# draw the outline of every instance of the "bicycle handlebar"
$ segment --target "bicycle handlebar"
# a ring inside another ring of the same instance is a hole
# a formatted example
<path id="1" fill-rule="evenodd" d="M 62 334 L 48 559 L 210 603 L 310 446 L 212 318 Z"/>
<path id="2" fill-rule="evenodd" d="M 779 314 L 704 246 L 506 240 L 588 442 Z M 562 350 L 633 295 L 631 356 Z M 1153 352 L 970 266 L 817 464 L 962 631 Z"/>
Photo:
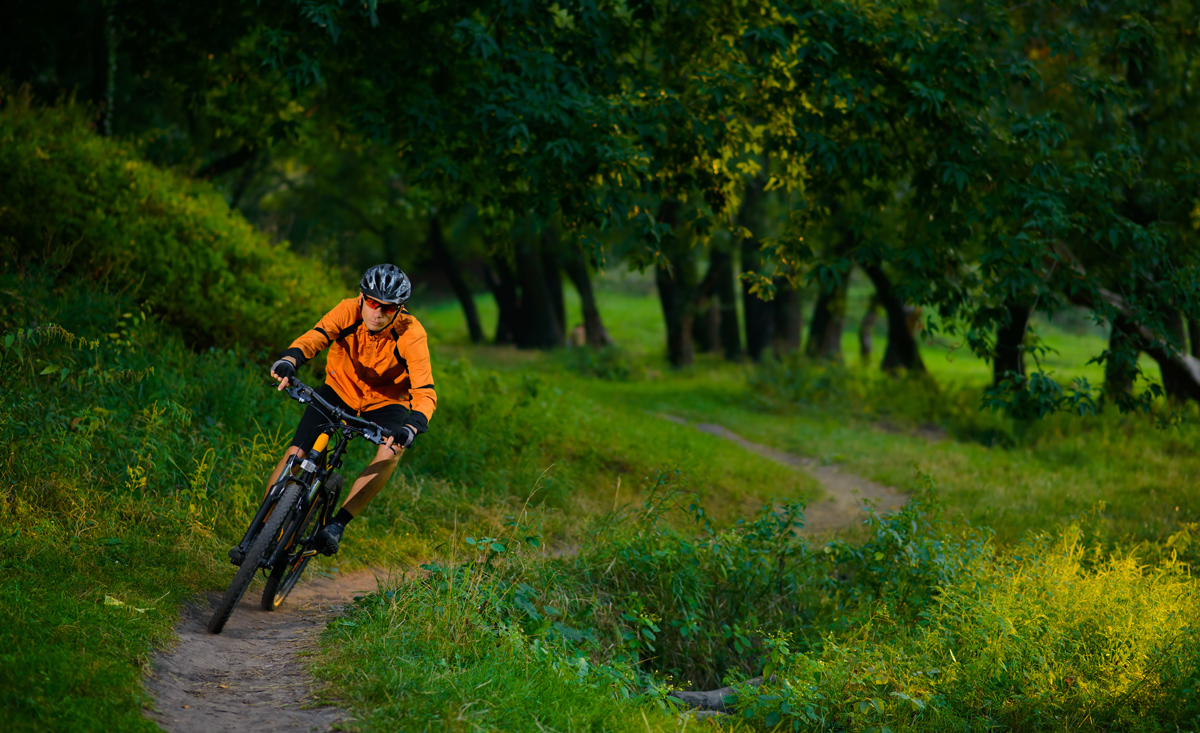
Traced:
<path id="1" fill-rule="evenodd" d="M 359 432 L 368 440 L 378 445 L 382 445 L 386 439 L 394 436 L 393 432 L 375 423 L 357 416 L 328 402 L 314 390 L 301 382 L 294 376 L 288 377 L 289 385 L 285 389 L 292 398 L 303 404 L 314 402 L 330 415 L 334 421 L 338 421 Z"/>

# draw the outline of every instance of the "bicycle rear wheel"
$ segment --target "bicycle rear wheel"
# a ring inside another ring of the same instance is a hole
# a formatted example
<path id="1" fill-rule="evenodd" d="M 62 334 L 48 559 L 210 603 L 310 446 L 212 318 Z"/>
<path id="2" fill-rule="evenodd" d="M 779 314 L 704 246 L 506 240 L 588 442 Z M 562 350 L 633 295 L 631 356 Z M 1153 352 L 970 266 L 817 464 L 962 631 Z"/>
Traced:
<path id="1" fill-rule="evenodd" d="M 294 535 L 297 539 L 292 549 L 274 567 L 265 585 L 261 603 L 263 610 L 274 611 L 280 607 L 296 584 L 313 555 L 307 541 L 320 527 L 320 519 L 323 515 L 329 498 L 323 492 L 314 503 L 304 524 L 300 526 Z"/>
<path id="2" fill-rule="evenodd" d="M 277 502 L 250 546 L 231 584 L 216 608 L 208 626 L 210 632 L 216 634 L 222 631 L 229 618 L 248 588 L 261 563 L 270 555 L 292 515 L 301 495 L 302 485 L 293 481 L 286 486 L 281 497 Z"/>

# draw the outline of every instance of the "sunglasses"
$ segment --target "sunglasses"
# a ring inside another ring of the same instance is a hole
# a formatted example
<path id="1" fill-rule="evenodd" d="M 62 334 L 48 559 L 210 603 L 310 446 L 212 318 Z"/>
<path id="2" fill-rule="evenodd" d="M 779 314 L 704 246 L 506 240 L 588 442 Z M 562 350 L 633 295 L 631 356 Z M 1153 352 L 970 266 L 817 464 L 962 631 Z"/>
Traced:
<path id="1" fill-rule="evenodd" d="M 390 315 L 396 312 L 400 307 L 398 304 L 384 303 L 365 295 L 363 297 L 366 305 L 375 310 L 379 310 L 385 315 Z"/>

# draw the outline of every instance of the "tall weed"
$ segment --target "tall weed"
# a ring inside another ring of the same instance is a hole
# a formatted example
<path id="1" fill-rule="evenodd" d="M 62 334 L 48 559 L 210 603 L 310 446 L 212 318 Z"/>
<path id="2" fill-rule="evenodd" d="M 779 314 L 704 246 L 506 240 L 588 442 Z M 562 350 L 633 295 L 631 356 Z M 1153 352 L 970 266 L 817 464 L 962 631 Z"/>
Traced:
<path id="1" fill-rule="evenodd" d="M 1112 552 L 1086 540 L 1081 525 L 1069 525 L 1055 536 L 1039 535 L 1001 555 L 976 557 L 957 578 L 937 588 L 936 599 L 913 624 L 898 624 L 888 615 L 843 635 L 831 635 L 820 655 L 788 654 L 777 660 L 775 677 L 754 690 L 743 686 L 739 698 L 744 718 L 767 727 L 781 725 L 792 730 L 958 730 L 982 728 L 1022 731 L 1081 730 L 1175 731 L 1200 728 L 1200 588 L 1186 566 L 1171 558 L 1149 567 L 1128 551 Z"/>

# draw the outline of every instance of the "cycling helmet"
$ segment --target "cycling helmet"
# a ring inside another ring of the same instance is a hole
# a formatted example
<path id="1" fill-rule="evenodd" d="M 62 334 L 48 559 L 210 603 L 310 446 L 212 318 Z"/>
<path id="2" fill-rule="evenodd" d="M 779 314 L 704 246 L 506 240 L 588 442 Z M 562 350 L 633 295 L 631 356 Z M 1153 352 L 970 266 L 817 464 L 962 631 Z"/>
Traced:
<path id="1" fill-rule="evenodd" d="M 370 267 L 364 274 L 360 282 L 360 289 L 363 294 L 385 303 L 403 304 L 411 295 L 411 284 L 404 272 L 394 265 L 390 264 L 382 264 Z"/>

